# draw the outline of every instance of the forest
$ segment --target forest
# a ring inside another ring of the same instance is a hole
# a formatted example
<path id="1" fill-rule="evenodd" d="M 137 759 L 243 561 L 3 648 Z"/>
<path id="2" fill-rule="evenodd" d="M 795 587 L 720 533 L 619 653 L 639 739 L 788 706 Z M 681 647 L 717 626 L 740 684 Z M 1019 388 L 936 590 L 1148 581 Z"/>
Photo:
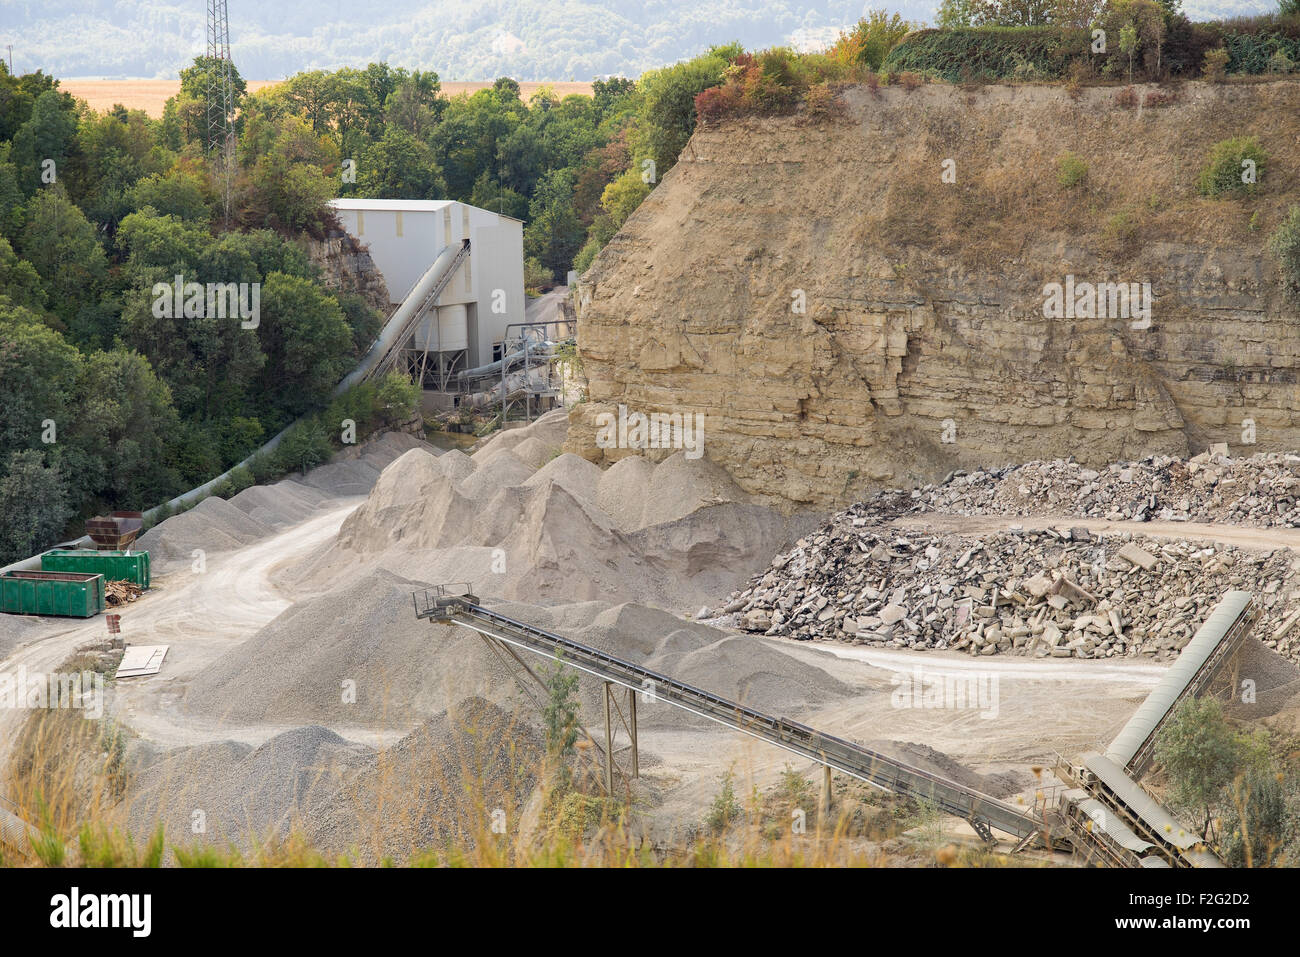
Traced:
<path id="1" fill-rule="evenodd" d="M 181 88 L 158 120 L 122 107 L 96 113 L 60 89 L 57 79 L 39 72 L 14 77 L 0 64 L 0 451 L 0 562 L 21 558 L 72 533 L 86 516 L 108 508 L 147 509 L 222 473 L 292 422 L 300 422 L 275 461 L 260 463 L 225 492 L 328 457 L 342 412 L 372 428 L 410 414 L 415 392 L 408 382 L 388 381 L 330 402 L 330 392 L 372 341 L 384 318 L 357 296 L 326 288 L 309 245 L 337 227 L 326 201 L 337 196 L 457 199 L 525 220 L 526 285 L 538 289 L 589 263 L 672 162 L 694 123 L 694 95 L 719 79 L 735 47 L 631 80 L 596 81 L 593 96 L 556 97 L 545 90 L 522 102 L 517 82 L 506 77 L 471 95 L 444 96 L 438 74 L 373 63 L 362 69 L 305 72 L 253 95 L 235 72 L 234 141 L 229 211 L 208 136 L 205 90 L 213 63 L 200 56 L 181 73 Z M 156 308 L 155 285 L 187 282 L 258 285 L 261 319 L 255 324 Z"/>

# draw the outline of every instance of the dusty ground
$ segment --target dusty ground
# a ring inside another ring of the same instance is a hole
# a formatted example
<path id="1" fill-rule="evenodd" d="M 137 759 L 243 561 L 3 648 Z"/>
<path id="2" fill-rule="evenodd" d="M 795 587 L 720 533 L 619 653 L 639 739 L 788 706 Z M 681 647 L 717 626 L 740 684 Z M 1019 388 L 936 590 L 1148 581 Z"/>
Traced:
<path id="1" fill-rule="evenodd" d="M 667 611 L 633 603 L 670 558 L 684 585 L 701 561 L 681 559 L 703 546 L 707 566 L 717 537 L 717 476 L 671 466 L 607 479 L 557 455 L 562 415 L 522 432 L 499 436 L 473 455 L 392 444 L 371 467 L 355 460 L 334 463 L 296 483 L 259 492 L 237 510 L 224 504 L 176 518 L 151 533 L 161 556 L 153 590 L 123 611 L 123 638 L 132 643 L 171 645 L 160 675 L 116 682 L 109 708 L 134 734 L 133 754 L 156 803 L 194 801 L 192 781 L 168 783 L 159 760 L 201 769 L 210 800 L 237 815 L 249 781 L 267 774 L 278 783 L 247 792 L 267 805 L 255 819 L 276 822 L 324 772 L 321 761 L 340 761 L 362 781 L 380 755 L 403 752 L 414 730 L 460 700 L 479 699 L 529 724 L 537 712 L 472 635 L 414 620 L 409 591 L 460 570 L 487 586 L 483 594 L 516 615 L 718 693 L 880 750 L 1016 803 L 1033 804 L 1037 784 L 1032 770 L 1107 743 L 1165 670 L 1147 660 L 973 658 L 957 652 L 912 652 L 738 635 L 689 621 L 684 607 Z M 662 705 L 641 705 L 641 814 L 655 840 L 676 840 L 696 830 L 729 769 L 740 796 L 775 785 L 786 766 L 817 779 L 813 763 Z M 0 670 L 53 671 L 80 647 L 104 637 L 103 618 L 84 623 L 53 622 L 6 630 L 18 647 L 0 662 Z M 923 675 L 975 675 L 989 684 L 992 698 L 967 708 L 899 706 L 895 691 L 919 669 Z M 1144 534 L 1210 538 L 1249 547 L 1300 546 L 1300 536 L 1254 529 L 1143 523 Z M 927 516 L 896 523 L 974 533 L 1012 525 L 1063 524 L 1112 529 L 1116 522 Z M 336 706 L 340 675 L 382 684 L 388 675 L 401 700 L 351 710 Z M 202 573 L 190 567 L 189 547 L 223 527 L 247 536 L 245 544 L 212 551 Z M 312 812 L 330 819 L 322 840 L 348 835 L 347 812 L 316 793 Z M 730 554 L 728 574 L 743 580 L 742 563 L 767 561 L 771 542 L 756 540 Z M 4 765 L 26 711 L 0 711 L 0 768 Z M 367 496 L 320 492 L 314 504 L 303 488 L 353 488 L 386 462 L 384 473 Z M 582 687 L 583 720 L 598 735 L 601 728 L 596 687 Z M 642 505 L 648 489 L 666 490 L 675 507 L 653 517 Z M 485 573 L 497 542 L 513 567 L 498 579 Z M 586 516 L 610 535 L 568 539 Z M 632 490 L 636 508 L 624 515 L 625 498 L 610 491 Z M 483 525 L 485 511 L 516 516 Z M 966 837 L 967 825 L 951 820 L 948 833 Z M 570 574 L 535 578 L 549 564 Z M 514 485 L 474 492 L 488 480 Z M 739 500 L 727 508 L 758 508 Z"/>
<path id="2" fill-rule="evenodd" d="M 87 102 L 92 109 L 105 111 L 120 103 L 131 109 L 141 109 L 154 118 L 161 117 L 166 100 L 179 92 L 179 80 L 95 80 L 74 78 L 60 80 L 60 88 Z M 521 97 L 525 102 L 542 87 L 549 87 L 560 97 L 574 94 L 590 96 L 593 88 L 589 82 L 560 81 L 548 83 L 529 81 L 520 83 Z M 492 83 L 444 81 L 441 86 L 445 95 L 452 96 L 491 87 Z M 279 81 L 254 80 L 247 83 L 248 92 L 257 92 L 277 84 Z"/>

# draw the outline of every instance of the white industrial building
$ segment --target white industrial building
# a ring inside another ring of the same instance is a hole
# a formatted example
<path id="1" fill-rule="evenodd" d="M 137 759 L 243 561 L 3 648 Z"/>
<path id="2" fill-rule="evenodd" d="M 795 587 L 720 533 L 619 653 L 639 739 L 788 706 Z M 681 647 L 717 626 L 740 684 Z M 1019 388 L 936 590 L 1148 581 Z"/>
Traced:
<path id="1" fill-rule="evenodd" d="M 413 315 L 409 331 L 404 332 L 402 363 L 430 390 L 448 393 L 457 373 L 499 360 L 506 326 L 525 321 L 522 224 L 518 219 L 450 200 L 345 199 L 332 200 L 332 205 L 345 230 L 365 246 L 385 280 L 393 307 L 399 307 L 408 296 L 429 299 L 405 310 Z M 431 275 L 431 267 L 443 257 L 449 276 Z M 469 240 L 468 254 L 452 256 L 448 249 L 459 250 L 465 240 Z"/>

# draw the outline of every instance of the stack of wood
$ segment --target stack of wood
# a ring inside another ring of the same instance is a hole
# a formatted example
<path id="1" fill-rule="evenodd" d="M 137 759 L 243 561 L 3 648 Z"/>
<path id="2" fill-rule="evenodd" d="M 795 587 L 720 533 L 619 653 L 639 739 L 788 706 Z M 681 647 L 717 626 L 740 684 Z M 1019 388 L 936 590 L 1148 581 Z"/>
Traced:
<path id="1" fill-rule="evenodd" d="M 106 582 L 106 600 L 109 605 L 116 606 L 134 601 L 142 595 L 142 588 L 135 583 L 125 580 Z"/>

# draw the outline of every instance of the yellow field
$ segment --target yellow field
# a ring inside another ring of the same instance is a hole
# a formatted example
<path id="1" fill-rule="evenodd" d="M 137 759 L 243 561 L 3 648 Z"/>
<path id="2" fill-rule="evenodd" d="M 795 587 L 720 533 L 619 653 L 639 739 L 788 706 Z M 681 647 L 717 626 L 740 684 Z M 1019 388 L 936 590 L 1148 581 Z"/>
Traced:
<path id="1" fill-rule="evenodd" d="M 60 88 L 85 101 L 95 110 L 104 111 L 119 103 L 131 109 L 142 109 L 152 117 L 160 117 L 166 100 L 179 91 L 179 80 L 84 80 L 73 79 L 60 81 Z M 540 87 L 549 86 L 561 97 L 571 94 L 592 95 L 592 83 L 561 81 L 547 83 L 529 81 L 520 83 L 522 97 L 526 102 Z M 470 92 L 492 86 L 490 82 L 443 82 L 442 87 L 446 96 Z M 248 81 L 249 92 L 254 92 L 274 85 L 274 81 Z"/>

